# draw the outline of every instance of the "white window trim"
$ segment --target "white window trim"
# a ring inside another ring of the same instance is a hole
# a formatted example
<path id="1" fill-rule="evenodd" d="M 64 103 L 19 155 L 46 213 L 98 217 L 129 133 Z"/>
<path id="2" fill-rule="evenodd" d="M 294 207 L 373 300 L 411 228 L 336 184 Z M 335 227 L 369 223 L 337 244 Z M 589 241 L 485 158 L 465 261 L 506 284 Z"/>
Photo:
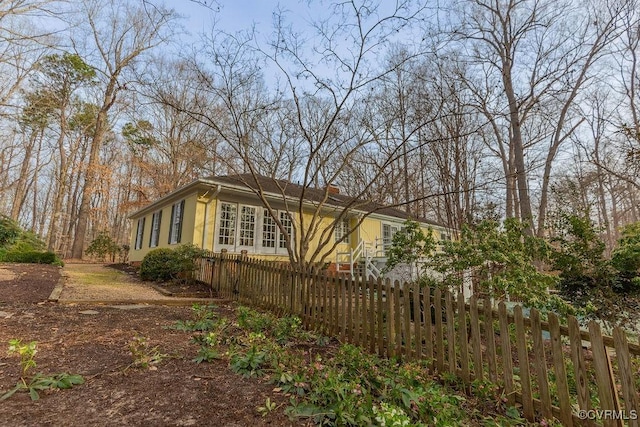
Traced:
<path id="1" fill-rule="evenodd" d="M 137 224 L 136 233 L 136 237 L 134 245 L 134 250 L 138 250 L 142 249 L 144 239 L 144 235 L 145 217 L 143 217 L 138 219 Z"/>
<path id="2" fill-rule="evenodd" d="M 243 250 L 247 250 L 248 254 L 265 255 L 288 255 L 287 248 L 280 248 L 280 241 L 282 234 L 279 226 L 275 222 L 275 247 L 263 246 L 263 228 L 265 211 L 268 210 L 263 206 L 245 204 L 224 200 L 216 201 L 214 236 L 214 251 L 219 252 L 224 249 L 231 253 L 239 253 Z M 219 243 L 222 207 L 222 203 L 236 206 L 236 212 L 234 236 L 234 245 L 223 244 Z M 241 211 L 243 207 L 254 208 L 255 212 L 254 235 L 254 241 L 252 246 L 240 245 L 240 231 Z M 291 220 L 291 231 L 292 247 L 295 247 L 295 223 L 293 214 L 289 213 Z M 280 218 L 281 214 L 287 212 L 286 210 L 272 210 Z"/>
<path id="3" fill-rule="evenodd" d="M 343 244 L 351 244 L 351 222 L 350 218 L 345 217 L 340 220 L 334 227 L 334 236 L 335 242 L 339 242 Z"/>
<path id="4" fill-rule="evenodd" d="M 169 233 L 168 244 L 171 245 L 180 244 L 182 240 L 182 230 L 184 223 L 184 210 L 186 206 L 185 198 L 172 205 L 169 228 Z"/>
<path id="5" fill-rule="evenodd" d="M 161 221 L 162 213 L 162 209 L 153 213 L 151 222 L 150 233 L 149 247 L 154 248 L 159 246 L 160 238 Z"/>
<path id="6" fill-rule="evenodd" d="M 242 204 L 237 204 L 236 223 L 236 236 L 235 240 L 236 244 L 236 250 L 238 251 L 246 250 L 250 252 L 258 247 L 257 242 L 258 227 L 259 207 L 250 205 Z M 254 210 L 253 245 L 241 245 L 241 234 L 242 212 L 243 208 L 249 208 Z"/>
<path id="7" fill-rule="evenodd" d="M 381 232 L 383 248 L 384 253 L 386 254 L 387 250 L 391 247 L 393 240 L 395 234 L 402 229 L 402 224 L 397 223 L 382 221 L 381 224 Z M 384 229 L 385 225 L 390 227 L 391 236 L 389 241 L 387 243 L 384 239 Z"/>
<path id="8" fill-rule="evenodd" d="M 216 251 L 221 251 L 223 248 L 230 252 L 235 252 L 236 245 L 237 241 L 238 225 L 238 204 L 230 201 L 218 200 L 215 212 L 216 212 L 215 224 L 214 247 Z M 222 207 L 223 204 L 227 204 L 232 205 L 236 207 L 235 219 L 234 238 L 234 244 L 224 244 L 219 242 L 220 234 L 221 221 Z"/>

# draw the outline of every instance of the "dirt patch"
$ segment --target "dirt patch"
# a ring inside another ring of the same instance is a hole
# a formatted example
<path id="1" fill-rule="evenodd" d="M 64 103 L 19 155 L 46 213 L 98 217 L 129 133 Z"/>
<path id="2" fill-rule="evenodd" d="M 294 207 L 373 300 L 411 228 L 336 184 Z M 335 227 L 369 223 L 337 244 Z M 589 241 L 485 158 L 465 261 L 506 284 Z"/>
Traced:
<path id="1" fill-rule="evenodd" d="M 60 272 L 57 267 L 20 264 L 2 264 L 1 268 L 11 270 L 16 276 L 15 280 L 0 282 L 0 311 L 10 315 L 0 318 L 0 393 L 13 387 L 20 377 L 19 359 L 6 353 L 7 342 L 13 338 L 38 342 L 37 372 L 52 373 L 65 372 L 84 375 L 86 383 L 69 390 L 43 393 L 39 401 L 32 402 L 26 394 L 20 393 L 0 403 L 0 424 L 10 421 L 11 426 L 52 425 L 82 426 L 143 425 L 200 425 L 227 426 L 268 425 L 277 426 L 300 425 L 298 421 L 291 421 L 279 410 L 263 418 L 256 410 L 268 397 L 285 407 L 285 398 L 272 392 L 274 386 L 258 379 L 245 379 L 233 373 L 225 361 L 197 364 L 193 362 L 198 346 L 190 342 L 190 334 L 169 328 L 177 321 L 191 318 L 191 307 L 177 306 L 60 304 L 44 302 L 57 282 Z M 154 370 L 129 367 L 133 360 L 129 347 L 135 337 L 145 337 L 151 347 L 157 346 L 160 353 L 167 355 Z M 231 312 L 230 306 L 220 306 L 218 310 Z"/>
<path id="2" fill-rule="evenodd" d="M 71 301 L 114 301 L 137 300 L 162 300 L 168 298 L 157 291 L 149 284 L 140 281 L 123 272 L 106 267 L 102 264 L 67 264 L 64 268 L 64 274 L 67 276 L 63 290 L 59 298 L 60 302 Z"/>
<path id="3" fill-rule="evenodd" d="M 20 264 L 2 263 L 0 266 L 0 273 L 5 280 L 0 279 L 0 311 L 2 308 L 3 304 L 16 303 L 34 303 L 46 301 L 59 280 L 62 268 L 55 266 L 40 264 Z M 9 279 L 10 275 L 14 278 Z"/>
<path id="4" fill-rule="evenodd" d="M 11 271 L 7 269 L 3 268 L 0 268 L 0 281 L 6 281 L 15 279 L 16 275 Z"/>

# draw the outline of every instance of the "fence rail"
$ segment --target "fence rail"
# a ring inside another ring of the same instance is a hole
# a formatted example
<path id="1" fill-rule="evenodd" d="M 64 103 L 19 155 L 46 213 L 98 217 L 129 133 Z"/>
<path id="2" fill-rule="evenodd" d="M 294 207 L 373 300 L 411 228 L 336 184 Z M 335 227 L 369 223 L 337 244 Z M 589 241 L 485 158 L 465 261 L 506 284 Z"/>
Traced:
<path id="1" fill-rule="evenodd" d="M 288 264 L 252 259 L 242 255 L 213 254 L 201 259 L 196 278 L 209 284 L 219 296 L 285 314 L 298 315 L 306 327 L 357 345 L 382 356 L 410 360 L 427 359 L 437 371 L 457 375 L 469 389 L 487 380 L 502 387 L 509 404 L 521 404 L 524 416 L 530 421 L 539 416 L 557 418 L 564 425 L 639 426 L 638 371 L 640 367 L 640 345 L 629 343 L 623 329 L 614 328 L 613 337 L 603 336 L 599 325 L 592 321 L 586 330 L 581 330 L 577 319 L 570 316 L 564 326 L 552 312 L 544 322 L 539 312 L 533 308 L 526 317 L 521 306 L 515 306 L 511 314 L 502 301 L 495 310 L 489 300 L 472 297 L 468 302 L 446 290 L 419 288 L 416 284 L 382 281 L 316 271 L 296 272 Z"/>

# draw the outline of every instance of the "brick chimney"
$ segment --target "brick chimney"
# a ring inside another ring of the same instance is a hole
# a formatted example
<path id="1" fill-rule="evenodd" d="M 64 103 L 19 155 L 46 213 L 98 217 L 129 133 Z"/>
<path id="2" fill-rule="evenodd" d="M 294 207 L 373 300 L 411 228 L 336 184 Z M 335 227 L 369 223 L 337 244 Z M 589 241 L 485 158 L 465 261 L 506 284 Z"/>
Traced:
<path id="1" fill-rule="evenodd" d="M 331 194 L 339 194 L 340 192 L 340 191 L 339 187 L 332 184 L 329 184 L 327 187 L 328 193 Z"/>

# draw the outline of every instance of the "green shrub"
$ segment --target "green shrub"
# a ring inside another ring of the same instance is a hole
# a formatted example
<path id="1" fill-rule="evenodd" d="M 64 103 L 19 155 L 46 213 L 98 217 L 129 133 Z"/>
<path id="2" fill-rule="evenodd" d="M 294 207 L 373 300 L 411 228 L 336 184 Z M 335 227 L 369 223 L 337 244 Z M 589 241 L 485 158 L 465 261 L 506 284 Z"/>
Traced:
<path id="1" fill-rule="evenodd" d="M 8 217 L 2 215 L 0 218 L 0 248 L 5 248 L 13 244 L 18 238 L 22 232 L 22 230 L 17 222 Z"/>
<path id="2" fill-rule="evenodd" d="M 204 251 L 190 244 L 180 246 L 174 250 L 166 248 L 160 248 L 150 251 L 144 258 L 141 264 L 140 271 L 140 275 L 143 280 L 166 281 L 179 278 L 190 280 L 197 265 L 195 261 L 203 255 Z"/>
<path id="3" fill-rule="evenodd" d="M 115 263 L 115 257 L 120 251 L 120 246 L 112 239 L 107 231 L 101 231 L 97 236 L 90 244 L 86 250 L 86 254 L 96 257 L 104 261 L 107 255 L 110 255 L 111 261 Z"/>
<path id="4" fill-rule="evenodd" d="M 18 263 L 52 264 L 61 266 L 62 262 L 55 253 L 51 252 L 29 251 L 17 251 L 11 250 L 9 251 L 0 251 L 0 261 Z"/>
<path id="5" fill-rule="evenodd" d="M 172 279 L 178 272 L 174 260 L 174 251 L 167 248 L 159 248 L 151 251 L 144 257 L 140 267 L 140 276 L 143 280 L 166 281 Z"/>
<path id="6" fill-rule="evenodd" d="M 44 242 L 32 231 L 23 230 L 17 222 L 5 216 L 0 216 L 0 249 L 6 249 L 7 251 L 24 252 L 36 251 L 43 252 L 46 246 Z"/>

